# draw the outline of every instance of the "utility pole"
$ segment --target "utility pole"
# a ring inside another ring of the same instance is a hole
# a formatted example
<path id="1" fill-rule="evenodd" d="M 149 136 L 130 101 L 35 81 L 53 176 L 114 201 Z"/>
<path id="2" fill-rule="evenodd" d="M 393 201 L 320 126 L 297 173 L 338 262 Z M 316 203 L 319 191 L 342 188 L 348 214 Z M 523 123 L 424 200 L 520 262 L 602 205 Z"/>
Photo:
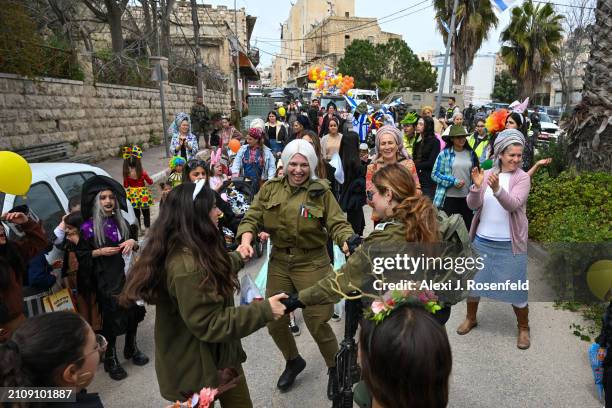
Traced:
<path id="1" fill-rule="evenodd" d="M 242 98 L 241 93 L 239 88 L 240 74 L 240 55 L 239 44 L 238 21 L 236 0 L 234 0 L 234 11 L 235 21 L 234 28 L 236 39 L 236 96 L 237 94 L 236 102 L 241 119 L 242 117 Z M 244 90 L 244 83 L 243 88 Z"/>
<path id="2" fill-rule="evenodd" d="M 446 45 L 445 57 L 444 58 L 442 72 L 441 81 L 436 102 L 435 114 L 439 114 L 438 113 L 440 109 L 447 68 L 447 64 L 448 62 L 451 49 L 452 40 L 455 30 L 456 17 L 456 13 L 458 5 L 458 0 L 454 0 L 451 18 L 451 23 Z"/>

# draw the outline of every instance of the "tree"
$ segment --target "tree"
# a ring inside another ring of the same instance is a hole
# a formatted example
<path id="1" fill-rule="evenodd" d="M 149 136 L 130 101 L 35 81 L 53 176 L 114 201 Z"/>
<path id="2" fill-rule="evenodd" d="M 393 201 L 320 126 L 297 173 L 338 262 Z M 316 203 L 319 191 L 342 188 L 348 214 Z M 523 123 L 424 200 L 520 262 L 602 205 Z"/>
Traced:
<path id="1" fill-rule="evenodd" d="M 583 88 L 582 100 L 576 108 L 567 128 L 567 140 L 570 163 L 580 170 L 593 171 L 612 171 L 612 120 L 611 116 L 612 108 L 612 54 L 609 49 L 612 45 L 612 25 L 609 24 L 612 19 L 612 2 L 608 0 L 597 0 L 595 15 L 595 22 L 592 32 L 590 55 L 586 65 Z"/>
<path id="2" fill-rule="evenodd" d="M 90 10 L 97 19 L 109 25 L 113 53 L 117 56 L 121 57 L 124 49 L 124 40 L 122 24 L 122 18 L 127 6 L 128 0 L 82 0 L 83 4 Z"/>
<path id="3" fill-rule="evenodd" d="M 386 43 L 377 44 L 376 48 L 378 55 L 385 61 L 384 70 L 384 78 L 390 80 L 397 85 L 398 88 L 409 88 L 416 91 L 423 91 L 429 88 L 436 88 L 436 83 L 437 75 L 428 62 L 420 61 L 418 57 L 410 48 L 405 41 L 398 39 L 391 39 Z"/>
<path id="4" fill-rule="evenodd" d="M 338 70 L 345 75 L 350 75 L 354 77 L 356 88 L 371 88 L 373 84 L 383 78 L 384 68 L 384 62 L 380 59 L 377 51 L 374 45 L 370 42 L 366 40 L 354 40 L 345 50 L 344 56 L 338 63 Z"/>
<path id="5" fill-rule="evenodd" d="M 203 65 L 201 51 L 200 47 L 199 30 L 200 26 L 197 11 L 197 5 L 196 0 L 190 0 L 191 4 L 191 12 L 193 28 L 195 55 L 197 83 L 197 97 L 199 98 L 203 97 L 203 91 L 202 87 L 203 77 Z"/>
<path id="6" fill-rule="evenodd" d="M 552 60 L 558 55 L 563 30 L 561 24 L 563 17 L 555 12 L 551 4 L 535 5 L 531 0 L 527 0 L 522 6 L 513 8 L 511 20 L 508 26 L 501 34 L 500 41 L 504 44 L 501 48 L 501 56 L 513 76 L 518 82 L 518 91 L 520 99 L 532 95 L 536 87 L 551 70 Z"/>
<path id="7" fill-rule="evenodd" d="M 384 83 L 386 88 L 395 89 L 401 87 L 407 87 L 416 91 L 423 91 L 436 87 L 437 75 L 428 62 L 420 61 L 418 58 L 403 40 L 391 39 L 386 43 L 374 45 L 370 42 L 365 40 L 354 40 L 345 50 L 345 54 L 338 64 L 339 72 L 355 77 L 355 87 L 360 88 L 373 88 Z"/>
<path id="8" fill-rule="evenodd" d="M 509 103 L 517 99 L 517 87 L 516 82 L 510 74 L 506 71 L 502 71 L 501 73 L 495 76 L 495 80 L 493 92 L 491 95 L 492 99 L 497 102 L 505 102 Z"/>
<path id="9" fill-rule="evenodd" d="M 459 0 L 456 16 L 457 25 L 451 43 L 451 49 L 453 58 L 454 74 L 454 83 L 460 85 L 463 79 L 473 64 L 474 57 L 487 37 L 489 32 L 492 28 L 497 27 L 498 20 L 492 8 L 490 0 Z M 453 5 L 453 0 L 434 0 L 434 7 L 436 11 L 436 16 L 437 26 L 446 43 L 448 35 L 443 23 L 450 25 L 451 16 Z"/>
<path id="10" fill-rule="evenodd" d="M 592 0 L 578 0 L 576 5 L 567 8 L 564 12 L 565 17 L 564 22 L 564 30 L 568 35 L 560 44 L 558 56 L 553 59 L 552 66 L 553 70 L 558 77 L 561 87 L 562 100 L 561 102 L 564 112 L 568 111 L 571 103 L 571 94 L 574 89 L 574 79 L 579 71 L 579 66 L 583 61 L 580 60 L 585 52 L 585 47 L 588 51 L 588 42 L 590 38 L 589 31 L 594 19 L 594 15 L 591 9 Z"/>

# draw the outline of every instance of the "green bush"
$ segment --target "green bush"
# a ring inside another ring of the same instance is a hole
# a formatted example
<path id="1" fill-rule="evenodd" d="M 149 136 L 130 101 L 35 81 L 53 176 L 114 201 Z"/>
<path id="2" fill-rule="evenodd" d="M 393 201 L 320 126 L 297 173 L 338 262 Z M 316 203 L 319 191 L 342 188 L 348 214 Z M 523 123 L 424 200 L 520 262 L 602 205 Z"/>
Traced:
<path id="1" fill-rule="evenodd" d="M 554 178 L 542 172 L 532 179 L 532 189 L 529 196 L 527 208 L 529 223 L 529 235 L 531 239 L 543 242 L 600 242 L 612 240 L 612 222 L 610 218 L 612 213 L 612 174 L 604 173 L 587 173 L 577 174 L 570 172 L 563 172 L 558 177 Z"/>

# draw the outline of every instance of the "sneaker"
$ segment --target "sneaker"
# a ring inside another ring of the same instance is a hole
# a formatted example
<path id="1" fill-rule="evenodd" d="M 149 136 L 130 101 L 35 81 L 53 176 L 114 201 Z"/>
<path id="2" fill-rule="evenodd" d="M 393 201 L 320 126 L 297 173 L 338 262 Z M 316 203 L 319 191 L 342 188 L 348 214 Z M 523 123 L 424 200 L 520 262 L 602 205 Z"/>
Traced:
<path id="1" fill-rule="evenodd" d="M 300 327 L 297 324 L 294 319 L 291 319 L 289 325 L 291 332 L 294 336 L 299 336 L 301 333 Z"/>
<path id="2" fill-rule="evenodd" d="M 331 318 L 332 321 L 337 322 L 341 320 L 341 316 L 335 313 L 334 313 Z"/>

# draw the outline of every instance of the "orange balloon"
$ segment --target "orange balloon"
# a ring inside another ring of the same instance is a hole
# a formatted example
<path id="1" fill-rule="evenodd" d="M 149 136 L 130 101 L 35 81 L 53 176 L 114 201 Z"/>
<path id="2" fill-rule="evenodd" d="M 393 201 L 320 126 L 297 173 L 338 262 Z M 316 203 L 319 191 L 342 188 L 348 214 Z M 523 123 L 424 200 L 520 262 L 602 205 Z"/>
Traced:
<path id="1" fill-rule="evenodd" d="M 235 139 L 231 139 L 228 144 L 228 146 L 233 153 L 237 153 L 241 146 L 239 140 Z"/>

